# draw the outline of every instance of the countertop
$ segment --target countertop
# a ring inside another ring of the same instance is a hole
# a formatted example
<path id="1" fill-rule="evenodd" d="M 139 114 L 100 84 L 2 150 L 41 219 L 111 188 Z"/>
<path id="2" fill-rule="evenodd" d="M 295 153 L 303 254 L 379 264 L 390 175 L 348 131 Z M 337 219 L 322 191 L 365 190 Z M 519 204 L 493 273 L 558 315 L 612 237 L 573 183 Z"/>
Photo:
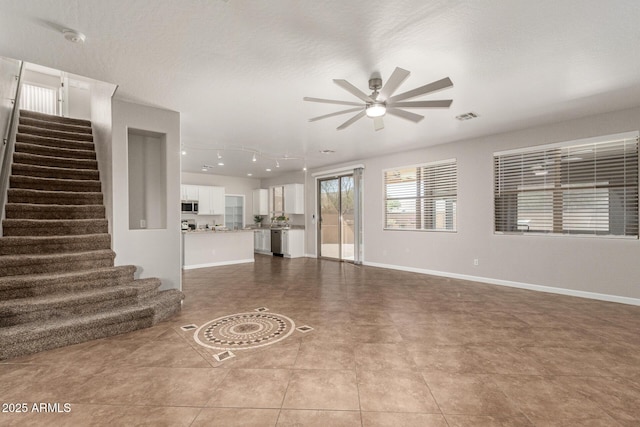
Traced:
<path id="1" fill-rule="evenodd" d="M 250 232 L 254 231 L 254 229 L 250 229 L 228 230 L 219 230 L 205 229 L 202 229 L 198 230 L 188 230 L 190 231 L 182 230 L 183 235 L 184 234 L 205 234 L 210 233 L 208 234 L 223 233 L 233 233 Z"/>

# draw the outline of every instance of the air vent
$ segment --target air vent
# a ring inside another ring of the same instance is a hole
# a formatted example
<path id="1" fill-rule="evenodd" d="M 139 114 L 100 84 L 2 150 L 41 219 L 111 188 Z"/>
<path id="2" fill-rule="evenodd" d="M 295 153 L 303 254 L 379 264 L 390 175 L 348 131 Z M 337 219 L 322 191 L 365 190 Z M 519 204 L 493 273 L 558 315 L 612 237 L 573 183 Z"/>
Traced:
<path id="1" fill-rule="evenodd" d="M 327 149 L 323 149 L 325 150 L 320 150 L 321 155 L 322 154 L 326 154 L 325 155 L 336 153 L 335 152 L 334 150 Z"/>
<path id="2" fill-rule="evenodd" d="M 472 112 L 467 112 L 469 113 L 462 114 L 455 117 L 456 119 L 460 121 L 464 121 L 476 118 L 479 116 L 476 113 Z"/>

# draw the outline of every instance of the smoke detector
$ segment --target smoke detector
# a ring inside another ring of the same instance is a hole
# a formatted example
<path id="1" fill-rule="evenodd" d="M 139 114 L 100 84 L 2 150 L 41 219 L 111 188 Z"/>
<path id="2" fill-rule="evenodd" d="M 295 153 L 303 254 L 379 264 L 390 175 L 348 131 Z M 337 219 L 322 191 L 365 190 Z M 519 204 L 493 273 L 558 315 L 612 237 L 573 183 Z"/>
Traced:
<path id="1" fill-rule="evenodd" d="M 464 121 L 476 118 L 478 117 L 477 113 L 471 112 L 467 112 L 469 113 L 462 114 L 455 117 L 456 119 L 460 121 Z"/>
<path id="2" fill-rule="evenodd" d="M 62 32 L 65 39 L 73 43 L 76 43 L 83 44 L 86 38 L 87 37 L 83 34 L 75 30 L 69 29 L 64 29 Z"/>

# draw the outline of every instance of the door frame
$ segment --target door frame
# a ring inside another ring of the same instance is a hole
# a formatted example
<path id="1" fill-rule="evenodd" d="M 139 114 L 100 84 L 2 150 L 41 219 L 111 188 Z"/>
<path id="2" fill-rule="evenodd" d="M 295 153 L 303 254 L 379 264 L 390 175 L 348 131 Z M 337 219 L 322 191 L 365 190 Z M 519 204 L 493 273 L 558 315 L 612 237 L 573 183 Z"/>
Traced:
<path id="1" fill-rule="evenodd" d="M 343 247 L 342 249 L 342 182 L 341 178 L 346 177 L 350 177 L 355 181 L 354 172 L 352 171 L 343 171 L 345 172 L 335 175 L 325 176 L 316 178 L 316 201 L 317 211 L 316 232 L 317 258 L 325 260 L 329 260 L 341 262 L 354 263 L 355 259 L 351 260 L 342 258 Z M 338 222 L 340 226 L 338 228 L 338 258 L 328 257 L 322 255 L 322 231 L 321 198 L 321 181 L 338 180 L 338 186 L 339 201 L 338 212 Z"/>

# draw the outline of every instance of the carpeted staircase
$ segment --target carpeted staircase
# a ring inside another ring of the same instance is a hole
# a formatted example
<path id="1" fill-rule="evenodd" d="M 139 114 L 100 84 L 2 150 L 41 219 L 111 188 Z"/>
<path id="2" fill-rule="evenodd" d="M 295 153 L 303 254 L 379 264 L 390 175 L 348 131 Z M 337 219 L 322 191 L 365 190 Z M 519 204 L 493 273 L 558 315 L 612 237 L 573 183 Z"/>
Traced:
<path id="1" fill-rule="evenodd" d="M 114 266 L 115 253 L 111 249 L 111 244 L 93 141 L 90 121 L 52 116 L 21 110 L 17 134 L 0 247 L 0 360 L 149 327 L 179 311 L 183 294 L 177 290 L 158 291 L 160 280 L 155 278 L 134 280 L 135 266 Z"/>

